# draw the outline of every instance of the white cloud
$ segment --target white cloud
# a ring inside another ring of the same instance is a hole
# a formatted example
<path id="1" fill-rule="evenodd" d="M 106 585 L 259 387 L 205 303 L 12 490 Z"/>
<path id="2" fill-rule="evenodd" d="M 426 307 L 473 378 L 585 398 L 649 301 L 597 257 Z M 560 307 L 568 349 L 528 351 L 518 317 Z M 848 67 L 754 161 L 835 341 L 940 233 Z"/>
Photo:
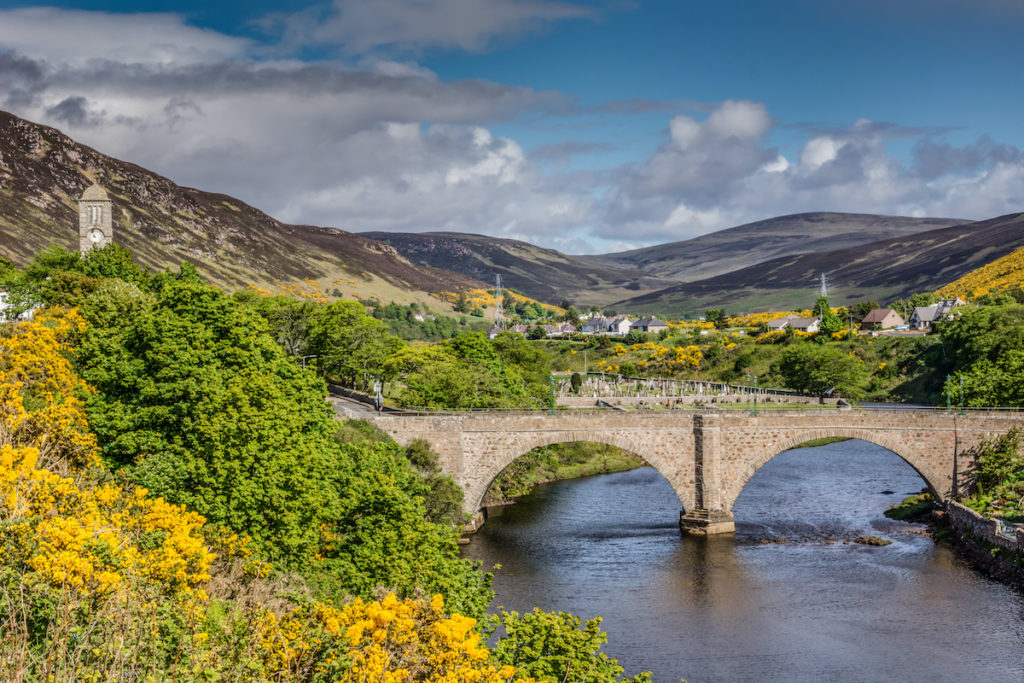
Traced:
<path id="1" fill-rule="evenodd" d="M 764 104 L 746 101 L 725 101 L 709 115 L 706 125 L 709 131 L 721 138 L 733 137 L 743 139 L 754 139 L 759 138 L 769 131 L 773 124 Z"/>
<path id="2" fill-rule="evenodd" d="M 776 157 L 776 159 L 765 164 L 760 170 L 767 173 L 779 173 L 784 172 L 792 166 L 790 164 L 787 158 L 781 154 Z"/>
<path id="3" fill-rule="evenodd" d="M 679 149 L 684 150 L 699 139 L 701 132 L 701 126 L 693 119 L 686 116 L 680 115 L 673 118 L 670 122 L 670 131 L 671 139 Z"/>
<path id="4" fill-rule="evenodd" d="M 800 157 L 801 166 L 806 170 L 815 170 L 819 168 L 824 164 L 835 159 L 839 151 L 845 143 L 836 140 L 830 137 L 817 137 L 808 141 L 801 150 Z"/>

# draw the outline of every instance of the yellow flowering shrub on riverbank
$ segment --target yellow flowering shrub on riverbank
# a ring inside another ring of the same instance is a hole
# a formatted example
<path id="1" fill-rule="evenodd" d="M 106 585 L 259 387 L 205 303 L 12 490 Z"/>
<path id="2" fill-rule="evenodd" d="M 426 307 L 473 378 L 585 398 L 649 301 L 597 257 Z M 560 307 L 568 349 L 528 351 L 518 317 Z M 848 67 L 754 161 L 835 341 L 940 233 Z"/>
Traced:
<path id="1" fill-rule="evenodd" d="M 380 600 L 365 602 L 359 599 L 341 608 L 319 603 L 298 608 L 281 617 L 268 612 L 260 619 L 258 636 L 267 671 L 272 675 L 353 683 L 368 681 L 384 683 L 403 683 L 410 681 L 429 683 L 507 683 L 515 678 L 515 667 L 488 664 L 489 652 L 474 629 L 476 620 L 456 614 L 446 617 L 442 596 L 436 595 L 430 600 L 398 599 L 392 592 Z M 520 683 L 532 683 L 533 679 L 514 679 Z"/>

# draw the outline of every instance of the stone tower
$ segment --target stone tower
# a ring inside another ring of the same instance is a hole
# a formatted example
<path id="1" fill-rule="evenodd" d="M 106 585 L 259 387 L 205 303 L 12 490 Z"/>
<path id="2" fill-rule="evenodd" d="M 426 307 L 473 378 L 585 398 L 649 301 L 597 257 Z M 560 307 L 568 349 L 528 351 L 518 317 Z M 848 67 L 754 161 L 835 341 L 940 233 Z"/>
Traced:
<path id="1" fill-rule="evenodd" d="M 94 248 L 100 248 L 113 242 L 112 214 L 112 203 L 105 190 L 98 185 L 94 184 L 85 190 L 78 202 L 79 210 L 79 223 L 80 251 L 83 255 Z"/>

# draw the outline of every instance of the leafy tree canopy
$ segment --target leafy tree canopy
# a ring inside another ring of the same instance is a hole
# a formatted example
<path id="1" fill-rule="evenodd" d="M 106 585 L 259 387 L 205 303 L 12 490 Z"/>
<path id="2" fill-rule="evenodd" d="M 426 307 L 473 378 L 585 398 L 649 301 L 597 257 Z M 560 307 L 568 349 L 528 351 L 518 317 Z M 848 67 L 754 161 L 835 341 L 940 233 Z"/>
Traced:
<path id="1" fill-rule="evenodd" d="M 856 398 L 863 394 L 864 384 L 867 378 L 867 372 L 862 361 L 858 358 L 833 347 L 806 343 L 800 343 L 786 349 L 775 370 L 783 377 L 786 387 L 820 396 L 833 389 L 840 392 L 847 397 Z"/>

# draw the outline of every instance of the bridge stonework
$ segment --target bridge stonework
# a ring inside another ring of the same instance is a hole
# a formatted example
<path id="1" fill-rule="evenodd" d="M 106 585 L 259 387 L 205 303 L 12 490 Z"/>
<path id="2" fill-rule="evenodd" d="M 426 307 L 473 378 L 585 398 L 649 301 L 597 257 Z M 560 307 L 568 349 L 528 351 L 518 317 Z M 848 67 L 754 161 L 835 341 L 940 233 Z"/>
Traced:
<path id="1" fill-rule="evenodd" d="M 782 452 L 810 440 L 828 437 L 849 437 L 872 442 L 900 456 L 918 472 L 939 501 L 955 492 L 966 493 L 980 441 L 1024 424 L 1024 413 L 973 412 L 966 415 L 936 411 L 886 410 L 857 411 L 849 410 L 772 412 L 755 415 L 737 411 L 686 411 L 634 411 L 626 413 L 562 412 L 555 414 L 453 414 L 419 415 L 383 414 L 371 421 L 402 444 L 424 438 L 438 455 L 440 467 L 464 489 L 466 512 L 476 513 L 492 480 L 513 461 L 537 447 L 563 442 L 584 441 L 610 444 L 641 457 L 669 481 L 681 503 L 680 526 L 686 532 L 702 534 L 726 533 L 734 530 L 732 507 L 747 481 L 768 461 Z"/>

